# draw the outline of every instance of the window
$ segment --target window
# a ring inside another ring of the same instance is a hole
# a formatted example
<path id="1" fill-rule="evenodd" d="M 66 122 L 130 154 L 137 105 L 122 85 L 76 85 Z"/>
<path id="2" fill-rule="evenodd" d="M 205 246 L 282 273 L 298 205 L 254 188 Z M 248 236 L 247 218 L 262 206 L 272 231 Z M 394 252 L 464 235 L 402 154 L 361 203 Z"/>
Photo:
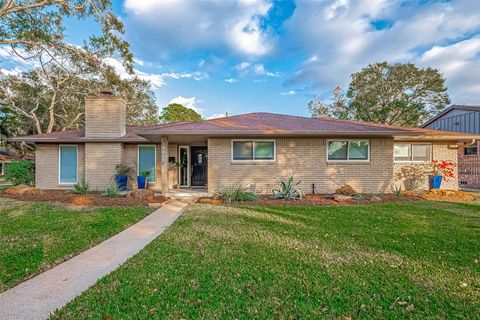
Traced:
<path id="1" fill-rule="evenodd" d="M 232 160 L 237 161 L 256 161 L 275 160 L 275 142 L 272 140 L 252 140 L 246 141 L 232 141 Z"/>
<path id="2" fill-rule="evenodd" d="M 394 144 L 394 162 L 431 162 L 431 144 L 417 144 L 403 143 Z"/>
<path id="3" fill-rule="evenodd" d="M 156 146 L 152 145 L 138 146 L 138 175 L 145 171 L 150 171 L 149 182 L 155 182 L 156 174 L 155 175 L 156 153 Z"/>
<path id="4" fill-rule="evenodd" d="M 77 145 L 59 145 L 59 184 L 73 184 L 77 183 Z"/>
<path id="5" fill-rule="evenodd" d="M 474 145 L 466 146 L 464 149 L 464 155 L 477 155 L 478 153 L 478 145 L 476 144 Z"/>
<path id="6" fill-rule="evenodd" d="M 327 159 L 330 161 L 369 161 L 369 141 L 365 140 L 346 140 L 344 141 L 329 141 L 328 144 Z"/>

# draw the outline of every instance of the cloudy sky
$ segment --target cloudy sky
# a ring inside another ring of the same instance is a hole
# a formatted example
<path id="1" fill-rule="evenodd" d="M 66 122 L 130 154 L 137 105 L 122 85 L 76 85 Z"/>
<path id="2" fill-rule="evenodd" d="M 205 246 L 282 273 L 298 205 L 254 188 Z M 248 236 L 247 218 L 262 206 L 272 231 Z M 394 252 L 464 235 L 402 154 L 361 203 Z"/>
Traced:
<path id="1" fill-rule="evenodd" d="M 439 69 L 445 76 L 452 102 L 459 104 L 467 103 L 480 104 L 480 0 L 450 1 L 408 1 L 360 0 L 312 1 L 232 0 L 224 1 L 164 0 L 126 0 L 114 1 L 115 11 L 125 23 L 126 35 L 136 59 L 137 72 L 153 84 L 160 108 L 173 101 L 195 108 L 206 117 L 227 113 L 234 114 L 257 111 L 266 111 L 302 115 L 307 115 L 306 103 L 314 94 L 327 98 L 334 86 L 348 86 L 350 74 L 373 62 L 413 62 L 420 66 L 431 66 Z M 79 42 L 96 29 L 87 22 L 69 21 L 70 42 Z"/>

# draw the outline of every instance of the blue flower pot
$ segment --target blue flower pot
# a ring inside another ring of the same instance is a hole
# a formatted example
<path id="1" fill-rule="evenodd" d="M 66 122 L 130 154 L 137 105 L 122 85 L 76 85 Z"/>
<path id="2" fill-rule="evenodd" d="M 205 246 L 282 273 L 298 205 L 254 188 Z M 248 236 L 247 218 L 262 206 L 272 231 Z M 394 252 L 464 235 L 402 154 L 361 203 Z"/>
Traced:
<path id="1" fill-rule="evenodd" d="M 120 191 L 125 191 L 127 190 L 127 186 L 128 176 L 123 176 L 117 175 L 116 178 L 117 189 Z"/>
<path id="2" fill-rule="evenodd" d="M 437 175 L 433 176 L 429 176 L 429 185 L 430 189 L 440 189 L 442 183 L 443 177 L 440 175 Z"/>
<path id="3" fill-rule="evenodd" d="M 137 181 L 138 189 L 146 189 L 147 181 L 147 177 L 143 176 L 137 176 Z"/>

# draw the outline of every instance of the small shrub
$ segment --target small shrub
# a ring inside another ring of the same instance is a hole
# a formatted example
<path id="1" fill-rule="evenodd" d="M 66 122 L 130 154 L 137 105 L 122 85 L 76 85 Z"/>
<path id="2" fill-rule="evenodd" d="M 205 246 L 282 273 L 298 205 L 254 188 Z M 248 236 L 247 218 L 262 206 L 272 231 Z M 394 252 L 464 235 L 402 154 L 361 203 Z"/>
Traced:
<path id="1" fill-rule="evenodd" d="M 129 176 L 132 170 L 132 168 L 124 164 L 119 164 L 115 166 L 116 175 L 119 176 Z"/>
<path id="2" fill-rule="evenodd" d="M 146 177 L 148 178 L 150 176 L 151 172 L 150 170 L 145 170 L 140 172 L 140 176 Z"/>
<path id="3" fill-rule="evenodd" d="M 400 185 L 396 185 L 394 188 L 394 194 L 398 197 L 402 195 L 402 186 Z"/>
<path id="4" fill-rule="evenodd" d="M 102 195 L 106 197 L 112 198 L 117 197 L 120 195 L 116 187 L 112 185 L 108 187 Z"/>
<path id="5" fill-rule="evenodd" d="M 280 188 L 272 190 L 274 194 L 272 198 L 276 199 L 295 200 L 297 199 L 302 200 L 304 195 L 303 191 L 299 188 L 296 187 L 303 181 L 301 180 L 297 182 L 295 183 L 294 184 L 293 177 L 290 177 L 286 182 L 284 181 L 280 181 Z"/>
<path id="6" fill-rule="evenodd" d="M 33 186 L 35 181 L 35 170 L 34 161 L 30 160 L 19 160 L 17 161 L 13 161 L 10 163 L 6 164 L 5 169 L 5 173 L 4 178 L 10 182 L 15 185 L 19 185 L 24 184 L 24 185 Z"/>
<path id="7" fill-rule="evenodd" d="M 218 198 L 222 200 L 226 203 L 238 202 L 245 201 L 252 201 L 257 200 L 257 196 L 251 192 L 245 191 L 245 188 L 241 186 L 236 185 L 238 186 L 232 185 L 234 186 L 228 186 L 221 188 L 218 192 Z"/>
<path id="8" fill-rule="evenodd" d="M 85 180 L 81 180 L 80 182 L 74 185 L 74 192 L 78 194 L 87 195 L 89 191 L 90 186 L 89 185 Z"/>

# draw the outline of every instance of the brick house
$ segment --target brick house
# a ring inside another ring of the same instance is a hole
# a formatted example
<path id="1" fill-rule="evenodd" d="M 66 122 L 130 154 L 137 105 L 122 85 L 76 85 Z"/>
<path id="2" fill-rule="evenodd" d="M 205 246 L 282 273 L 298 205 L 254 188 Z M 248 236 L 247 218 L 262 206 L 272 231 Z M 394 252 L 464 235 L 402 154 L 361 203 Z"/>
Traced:
<path id="1" fill-rule="evenodd" d="M 473 135 L 413 128 L 407 128 L 362 122 L 292 116 L 268 113 L 253 113 L 195 122 L 185 122 L 134 127 L 125 125 L 125 101 L 106 92 L 98 97 L 86 99 L 86 122 L 85 129 L 17 137 L 10 140 L 36 143 L 36 187 L 43 189 L 55 189 L 70 188 L 76 183 L 85 179 L 93 189 L 100 190 L 114 184 L 115 166 L 120 163 L 128 165 L 136 171 L 151 170 L 150 188 L 165 192 L 171 189 L 201 187 L 212 193 L 225 185 L 241 185 L 259 193 L 270 193 L 278 184 L 278 179 L 285 179 L 291 176 L 302 181 L 301 187 L 306 192 L 330 193 L 343 184 L 349 184 L 361 192 L 372 193 L 390 192 L 395 185 L 407 187 L 406 182 L 410 177 L 400 174 L 410 166 L 414 172 L 429 172 L 432 159 L 457 161 L 457 144 L 474 139 Z M 456 178 L 443 184 L 442 188 L 457 189 L 458 182 Z M 427 177 L 423 174 L 417 188 L 428 188 Z M 136 188 L 136 179 L 130 179 L 130 188 Z"/>

